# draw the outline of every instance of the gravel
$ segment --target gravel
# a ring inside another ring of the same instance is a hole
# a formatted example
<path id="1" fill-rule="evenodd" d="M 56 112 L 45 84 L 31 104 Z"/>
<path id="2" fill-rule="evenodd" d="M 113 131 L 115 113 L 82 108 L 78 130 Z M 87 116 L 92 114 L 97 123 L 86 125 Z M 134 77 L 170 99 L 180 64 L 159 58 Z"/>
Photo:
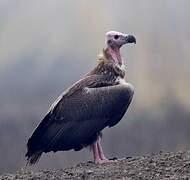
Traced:
<path id="1" fill-rule="evenodd" d="M 160 153 L 143 156 L 137 157 L 127 157 L 123 159 L 116 160 L 112 163 L 100 165 L 96 165 L 91 162 L 81 163 L 73 167 L 68 168 L 64 169 L 48 169 L 40 171 L 35 173 L 31 171 L 26 171 L 18 172 L 15 174 L 7 174 L 0 176 L 0 180 L 13 180 L 17 179 L 28 180 L 57 180 L 64 179 L 68 180 L 73 179 L 85 179 L 83 180 L 92 179 L 126 179 L 155 179 L 153 180 L 160 179 L 183 179 L 187 180 L 190 179 L 190 150 L 185 152 L 167 153 L 160 152 Z"/>

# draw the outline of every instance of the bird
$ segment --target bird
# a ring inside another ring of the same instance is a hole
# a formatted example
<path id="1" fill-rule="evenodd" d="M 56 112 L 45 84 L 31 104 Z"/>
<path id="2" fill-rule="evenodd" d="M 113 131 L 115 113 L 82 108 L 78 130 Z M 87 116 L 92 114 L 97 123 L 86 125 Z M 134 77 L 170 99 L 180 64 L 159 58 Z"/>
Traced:
<path id="1" fill-rule="evenodd" d="M 134 92 L 134 86 L 125 80 L 125 75 L 126 73 L 124 60 L 120 52 L 120 48 L 124 45 L 130 43 L 136 44 L 136 38 L 132 35 L 127 34 L 115 31 L 108 31 L 105 36 L 105 47 L 104 47 L 101 55 L 99 56 L 97 66 L 89 72 L 78 81 L 65 90 L 55 101 L 50 107 L 44 118 L 35 129 L 27 143 L 27 151 L 26 155 L 27 164 L 32 165 L 38 162 L 43 153 L 73 150 L 78 151 L 86 147 L 91 147 L 94 161 L 95 164 L 101 164 L 110 162 L 112 161 L 105 157 L 101 143 L 102 132 L 104 128 L 115 126 L 122 118 L 126 112 L 132 100 Z"/>

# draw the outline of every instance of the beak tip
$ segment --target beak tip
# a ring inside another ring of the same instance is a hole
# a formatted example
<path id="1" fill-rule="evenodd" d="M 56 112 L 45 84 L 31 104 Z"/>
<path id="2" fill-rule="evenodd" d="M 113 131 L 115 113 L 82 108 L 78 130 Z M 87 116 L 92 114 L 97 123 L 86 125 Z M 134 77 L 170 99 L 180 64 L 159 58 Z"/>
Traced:
<path id="1" fill-rule="evenodd" d="M 128 35 L 127 38 L 127 43 L 132 43 L 136 44 L 136 38 L 132 35 Z"/>

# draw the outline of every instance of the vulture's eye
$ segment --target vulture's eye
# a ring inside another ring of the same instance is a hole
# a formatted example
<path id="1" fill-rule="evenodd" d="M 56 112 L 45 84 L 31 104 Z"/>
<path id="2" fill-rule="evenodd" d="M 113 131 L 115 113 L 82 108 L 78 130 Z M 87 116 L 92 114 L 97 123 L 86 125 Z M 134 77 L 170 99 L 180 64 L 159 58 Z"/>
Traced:
<path id="1" fill-rule="evenodd" d="M 114 39 L 116 39 L 116 41 L 119 37 L 119 35 L 114 35 Z"/>

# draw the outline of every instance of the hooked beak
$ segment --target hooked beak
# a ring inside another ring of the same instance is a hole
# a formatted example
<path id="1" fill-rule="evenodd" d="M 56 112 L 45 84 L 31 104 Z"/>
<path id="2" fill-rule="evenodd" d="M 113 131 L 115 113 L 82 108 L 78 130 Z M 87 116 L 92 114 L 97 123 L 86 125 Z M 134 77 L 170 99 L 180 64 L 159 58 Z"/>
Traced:
<path id="1" fill-rule="evenodd" d="M 132 35 L 126 35 L 126 43 L 132 43 L 136 44 L 136 38 Z"/>

